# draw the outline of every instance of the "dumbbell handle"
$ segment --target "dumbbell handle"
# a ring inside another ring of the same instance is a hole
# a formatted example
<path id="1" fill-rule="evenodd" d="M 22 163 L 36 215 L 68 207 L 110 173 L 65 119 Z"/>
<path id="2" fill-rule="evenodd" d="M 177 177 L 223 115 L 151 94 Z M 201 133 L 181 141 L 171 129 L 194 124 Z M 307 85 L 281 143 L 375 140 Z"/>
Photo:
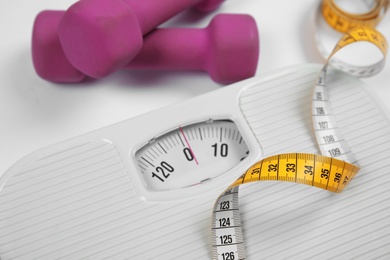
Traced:
<path id="1" fill-rule="evenodd" d="M 142 33 L 145 34 L 152 30 L 164 21 L 166 21 L 175 15 L 189 7 L 201 2 L 205 0 L 165 0 L 161 1 L 151 0 L 122 0 L 126 3 L 132 8 L 134 12 L 137 17 Z"/>
<path id="2" fill-rule="evenodd" d="M 143 47 L 136 57 L 124 67 L 131 69 L 160 69 L 191 70 L 207 70 L 207 62 L 209 58 L 208 39 L 208 32 L 207 28 L 202 29 L 174 28 L 166 28 L 162 29 L 157 29 L 145 37 Z"/>
<path id="3" fill-rule="evenodd" d="M 200 70 L 207 71 L 214 81 L 224 84 L 229 84 L 255 75 L 258 60 L 259 50 L 259 39 L 257 27 L 254 20 L 251 16 L 247 15 L 219 14 L 214 17 L 206 28 L 169 28 L 157 29 L 144 37 L 144 44 L 137 56 L 123 67 L 131 69 L 149 69 L 172 70 Z"/>

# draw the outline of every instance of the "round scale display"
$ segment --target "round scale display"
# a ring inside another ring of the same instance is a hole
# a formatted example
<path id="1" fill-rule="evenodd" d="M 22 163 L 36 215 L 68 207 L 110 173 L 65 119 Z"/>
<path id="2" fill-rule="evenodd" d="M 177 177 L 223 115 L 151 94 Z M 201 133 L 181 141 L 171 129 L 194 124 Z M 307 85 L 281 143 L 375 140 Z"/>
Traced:
<path id="1" fill-rule="evenodd" d="M 162 191 L 179 189 L 201 184 L 209 181 L 223 174 L 239 164 L 249 153 L 249 149 L 234 122 L 227 120 L 207 120 L 207 121 L 178 128 L 151 140 L 144 146 L 136 152 L 136 158 L 140 174 L 147 189 L 153 191 Z"/>

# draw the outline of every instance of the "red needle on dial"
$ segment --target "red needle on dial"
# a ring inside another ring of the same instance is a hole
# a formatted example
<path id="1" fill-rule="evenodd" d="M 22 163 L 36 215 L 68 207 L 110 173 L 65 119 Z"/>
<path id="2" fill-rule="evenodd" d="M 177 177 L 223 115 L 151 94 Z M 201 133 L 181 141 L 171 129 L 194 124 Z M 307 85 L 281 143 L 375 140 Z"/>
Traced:
<path id="1" fill-rule="evenodd" d="M 198 162 L 196 157 L 195 154 L 194 154 L 192 149 L 186 137 L 186 135 L 185 135 L 183 130 L 182 127 L 179 127 L 181 133 L 184 138 L 185 141 L 192 155 L 193 156 L 196 163 L 198 166 Z"/>

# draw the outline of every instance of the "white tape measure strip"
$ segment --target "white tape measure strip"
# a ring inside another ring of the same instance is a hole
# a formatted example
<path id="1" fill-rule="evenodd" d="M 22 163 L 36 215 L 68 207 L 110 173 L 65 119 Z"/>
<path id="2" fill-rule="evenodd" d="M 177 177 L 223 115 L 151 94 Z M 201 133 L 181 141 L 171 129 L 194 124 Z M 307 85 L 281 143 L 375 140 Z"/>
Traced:
<path id="1" fill-rule="evenodd" d="M 238 186 L 224 192 L 218 199 L 214 207 L 213 214 L 212 227 L 213 259 L 222 259 L 226 260 L 231 259 L 245 259 L 246 256 L 241 224 L 241 219 L 239 209 L 238 194 L 239 188 Z"/>
<path id="2" fill-rule="evenodd" d="M 330 157 L 334 157 L 353 164 L 357 164 L 354 154 L 351 151 L 348 144 L 344 138 L 341 131 L 338 126 L 336 121 L 334 119 L 329 99 L 326 82 L 327 64 L 326 64 L 320 73 L 314 89 L 312 101 L 312 120 L 317 141 L 322 155 L 326 155 Z"/>
<path id="3" fill-rule="evenodd" d="M 335 53 L 347 45 L 360 41 L 366 41 L 372 43 L 380 49 L 383 55 L 379 61 L 371 66 L 363 67 L 346 68 L 347 71 L 354 75 L 365 76 L 371 76 L 376 74 L 384 67 L 387 47 L 387 43 L 383 35 L 374 29 L 367 27 L 358 27 L 345 34 L 339 41 L 327 60 L 320 73 L 314 89 L 312 100 L 312 107 L 313 123 L 318 145 L 322 154 L 352 163 L 353 164 L 358 164 L 341 132 L 337 125 L 336 121 L 333 119 L 331 106 L 327 89 L 326 75 L 328 69 L 328 65 Z"/>
<path id="4" fill-rule="evenodd" d="M 361 27 L 371 28 L 381 21 L 383 17 L 389 8 L 390 4 L 390 0 L 372 0 L 371 3 L 366 4 L 373 7 L 367 14 L 350 14 L 340 9 L 335 2 L 335 0 L 323 0 L 317 11 L 315 13 L 315 31 L 314 33 L 317 46 L 321 54 L 327 61 L 332 66 L 357 77 L 370 77 L 380 72 L 384 68 L 385 62 L 384 58 L 373 64 L 364 66 L 358 66 L 344 61 L 336 57 L 336 58 L 329 59 L 335 52 L 335 50 L 331 51 L 326 48 L 321 37 L 321 32 L 324 31 L 320 29 L 321 25 L 331 28 L 332 32 L 328 31 L 325 33 L 334 33 L 333 37 L 338 36 L 338 32 L 345 33 L 356 27 L 356 26 Z"/>

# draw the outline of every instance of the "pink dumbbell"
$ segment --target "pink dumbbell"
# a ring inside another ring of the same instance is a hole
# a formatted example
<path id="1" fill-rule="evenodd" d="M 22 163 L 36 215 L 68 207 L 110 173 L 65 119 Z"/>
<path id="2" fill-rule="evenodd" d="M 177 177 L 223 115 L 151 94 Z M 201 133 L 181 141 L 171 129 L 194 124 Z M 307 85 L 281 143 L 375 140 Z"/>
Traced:
<path id="1" fill-rule="evenodd" d="M 82 81 L 85 77 L 85 75 L 75 68 L 68 60 L 64 53 L 57 34 L 57 26 L 65 11 L 44 11 L 39 13 L 35 19 L 32 36 L 32 60 L 36 73 L 42 78 L 49 81 L 62 83 L 69 82 L 69 83 Z"/>
<path id="2" fill-rule="evenodd" d="M 251 77 L 255 74 L 259 55 L 259 40 L 258 31 L 255 20 L 251 16 L 242 14 L 220 14 L 215 16 L 207 27 L 203 29 L 186 29 L 180 28 L 158 29 L 148 35 L 144 39 L 144 44 L 138 55 L 129 63 L 124 67 L 134 69 L 164 69 L 187 70 L 203 70 L 208 72 L 213 80 L 219 83 L 226 84 L 230 84 Z"/>
<path id="3" fill-rule="evenodd" d="M 198 70 L 207 70 L 214 81 L 224 84 L 230 84 L 251 77 L 255 74 L 259 55 L 259 38 L 256 24 L 252 16 L 240 14 L 219 14 L 214 17 L 208 27 L 200 29 L 171 28 L 157 29 L 145 37 L 143 47 L 137 56 L 123 68 Z M 45 79 L 56 82 L 80 82 L 85 76 L 71 65 L 62 51 L 55 29 L 64 12 L 58 11 L 44 11 L 37 16 L 34 27 L 32 49 L 34 66 L 38 74 Z"/>
<path id="4" fill-rule="evenodd" d="M 151 31 L 158 25 L 167 20 L 176 14 L 189 7 L 194 6 L 198 9 L 206 11 L 212 10 L 218 7 L 223 0 L 81 0 L 71 6 L 65 13 L 58 26 L 58 35 L 65 54 L 72 65 L 88 76 L 95 78 L 101 78 L 126 65 L 138 53 L 142 46 L 143 39 L 143 35 Z"/>

